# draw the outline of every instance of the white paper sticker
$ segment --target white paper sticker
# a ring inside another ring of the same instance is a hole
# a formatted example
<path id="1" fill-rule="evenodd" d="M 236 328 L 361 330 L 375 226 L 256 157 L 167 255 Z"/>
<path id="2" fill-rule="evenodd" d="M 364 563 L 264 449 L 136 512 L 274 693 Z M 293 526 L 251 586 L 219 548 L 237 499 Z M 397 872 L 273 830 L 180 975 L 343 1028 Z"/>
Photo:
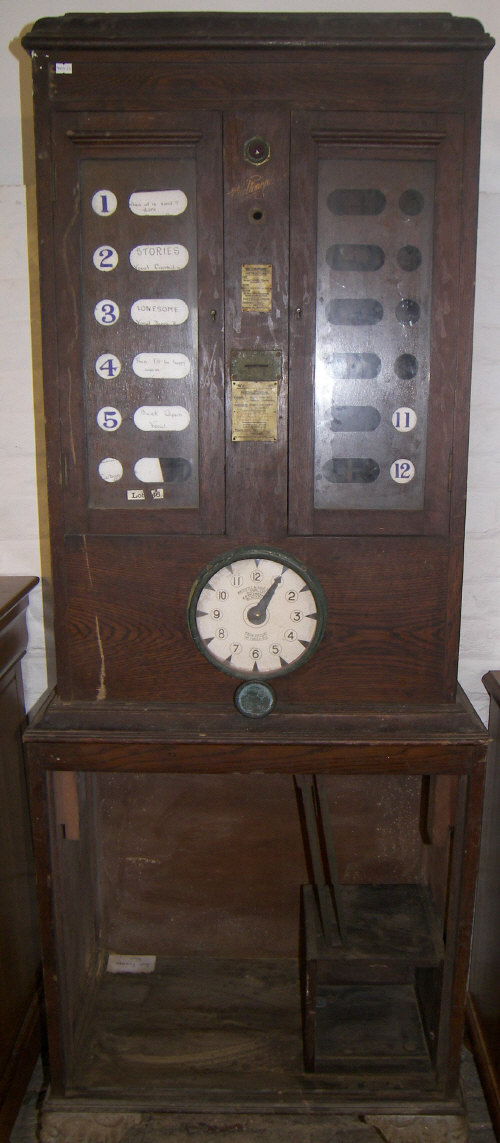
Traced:
<path id="1" fill-rule="evenodd" d="M 178 215 L 184 212 L 189 202 L 183 190 L 168 190 L 144 191 L 134 192 L 129 199 L 129 208 L 136 215 L 145 216 Z"/>
<path id="2" fill-rule="evenodd" d="M 119 460 L 109 457 L 103 459 L 100 463 L 98 469 L 100 477 L 107 482 L 115 482 L 121 479 L 123 472 L 123 468 Z"/>
<path id="3" fill-rule="evenodd" d="M 412 462 L 407 459 L 399 459 L 393 463 L 390 469 L 390 475 L 395 482 L 401 484 L 410 482 L 415 477 L 415 468 Z"/>
<path id="4" fill-rule="evenodd" d="M 143 457 L 138 460 L 134 466 L 134 472 L 138 480 L 148 483 L 157 483 L 163 481 L 163 475 L 160 463 L 159 458 Z"/>
<path id="5" fill-rule="evenodd" d="M 112 973 L 150 974 L 154 972 L 156 967 L 156 955 L 133 955 L 110 953 L 108 957 L 106 971 Z"/>
<path id="6" fill-rule="evenodd" d="M 122 422 L 122 416 L 118 409 L 111 406 L 107 406 L 100 409 L 97 414 L 97 422 L 100 428 L 105 431 L 112 432 L 119 428 Z"/>
<path id="7" fill-rule="evenodd" d="M 189 254 L 187 248 L 180 244 L 152 244 L 134 247 L 130 252 L 129 259 L 133 268 L 142 272 L 171 271 L 183 269 L 189 261 Z"/>
<path id="8" fill-rule="evenodd" d="M 118 263 L 118 256 L 117 252 L 112 246 L 99 246 L 94 252 L 93 257 L 93 262 L 97 269 L 103 272 L 108 272 L 114 269 Z"/>
<path id="9" fill-rule="evenodd" d="M 190 372 L 190 361 L 186 355 L 178 353 L 142 353 L 135 356 L 132 363 L 132 367 L 136 376 L 143 378 L 172 379 L 182 379 Z"/>
<path id="10" fill-rule="evenodd" d="M 401 407 L 396 409 L 392 416 L 392 425 L 400 432 L 406 432 L 410 431 L 416 426 L 417 420 L 417 416 L 413 408 L 408 407 Z"/>
<path id="11" fill-rule="evenodd" d="M 133 489 L 127 491 L 127 499 L 131 501 L 141 501 L 145 500 L 145 493 L 143 489 Z"/>
<path id="12" fill-rule="evenodd" d="M 94 315 L 97 321 L 103 326 L 115 324 L 119 320 L 120 312 L 117 303 L 110 299 L 103 299 L 97 303 L 94 309 Z"/>
<path id="13" fill-rule="evenodd" d="M 115 193 L 108 189 L 100 189 L 93 194 L 91 201 L 92 208 L 97 215 L 104 217 L 113 214 L 117 207 L 117 199 Z"/>
<path id="14" fill-rule="evenodd" d="M 189 410 L 181 406 L 142 406 L 134 412 L 134 422 L 136 427 L 143 431 L 182 431 L 188 427 L 190 420 Z"/>
<path id="15" fill-rule="evenodd" d="M 72 74 L 72 63 L 64 62 L 55 62 L 55 74 Z"/>
<path id="16" fill-rule="evenodd" d="M 187 320 L 189 313 L 188 305 L 181 299 L 154 299 L 139 299 L 133 303 L 130 313 L 132 318 L 138 325 L 174 325 L 181 324 Z"/>
<path id="17" fill-rule="evenodd" d="M 98 375 L 105 380 L 112 379 L 120 374 L 121 368 L 121 362 L 115 354 L 104 353 L 97 358 L 95 364 L 95 369 Z"/>

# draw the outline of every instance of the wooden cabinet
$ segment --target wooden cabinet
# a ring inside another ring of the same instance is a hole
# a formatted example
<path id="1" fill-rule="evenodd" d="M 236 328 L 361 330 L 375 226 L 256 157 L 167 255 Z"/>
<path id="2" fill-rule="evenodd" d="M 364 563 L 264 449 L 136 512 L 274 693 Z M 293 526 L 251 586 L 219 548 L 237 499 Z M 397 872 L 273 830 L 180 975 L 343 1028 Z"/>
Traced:
<path id="1" fill-rule="evenodd" d="M 0 835 L 1 870 L 0 883 L 0 1019 L 2 1030 L 0 1053 L 0 1139 L 7 1141 L 40 1048 L 40 982 L 41 970 L 31 831 L 26 780 L 21 740 L 24 717 L 24 704 L 20 662 L 27 648 L 26 612 L 29 592 L 38 582 L 35 578 L 0 577 L 0 714 L 1 718 L 0 787 L 1 824 Z"/>
<path id="2" fill-rule="evenodd" d="M 498 761 L 500 730 L 499 722 L 500 678 L 498 671 L 490 671 L 483 680 L 490 697 L 490 709 L 489 728 L 492 740 L 488 752 L 482 836 L 476 899 L 468 999 L 468 1026 L 483 1085 L 486 1092 L 491 1115 L 497 1135 L 500 1129 L 500 1000 L 499 977 L 500 949 L 500 864 L 498 816 L 500 812 L 500 795 Z"/>
<path id="3" fill-rule="evenodd" d="M 477 22 L 444 16 L 207 16 L 73 16 L 39 21 L 23 42 L 33 57 L 37 135 L 42 303 L 58 666 L 58 692 L 26 736 L 35 798 L 38 860 L 52 887 L 42 890 L 53 1093 L 119 1100 L 133 1091 L 132 1059 L 142 1059 L 135 1097 L 167 1107 L 197 1103 L 273 1105 L 267 1079 L 271 1064 L 290 1105 L 341 1105 L 351 1098 L 455 1106 L 486 732 L 458 690 L 456 681 L 464 514 L 481 75 L 492 42 Z M 156 1066 L 143 1042 L 139 994 L 157 1018 Z M 336 1000 L 355 1029 L 342 1046 L 331 1030 Z M 305 1069 L 301 1057 L 297 947 L 301 930 Z M 379 912 L 385 916 L 373 945 L 357 946 Z M 367 999 L 373 1015 L 373 1054 L 365 1057 Z M 131 959 L 132 972 L 118 972 L 115 954 Z M 195 1052 L 188 1029 L 206 1029 Z M 208 1024 L 206 1006 L 228 1017 Z"/>

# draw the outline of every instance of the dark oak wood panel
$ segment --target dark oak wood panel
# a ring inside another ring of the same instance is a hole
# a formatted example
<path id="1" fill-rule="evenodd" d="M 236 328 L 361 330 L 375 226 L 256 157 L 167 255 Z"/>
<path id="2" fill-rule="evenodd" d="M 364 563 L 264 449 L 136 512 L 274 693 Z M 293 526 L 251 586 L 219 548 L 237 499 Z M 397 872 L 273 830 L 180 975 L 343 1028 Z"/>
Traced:
<path id="1" fill-rule="evenodd" d="M 445 649 L 448 568 L 446 544 L 441 540 L 420 541 L 417 549 L 408 539 L 336 539 L 287 542 L 287 550 L 309 564 L 324 586 L 328 612 L 327 632 L 317 654 L 298 672 L 276 682 L 281 701 L 320 706 L 322 702 L 354 702 L 362 690 L 365 701 L 445 702 L 451 692 L 441 684 Z M 60 681 L 62 697 L 166 701 L 203 701 L 231 703 L 235 680 L 210 667 L 192 643 L 184 616 L 187 597 L 196 572 L 217 555 L 236 546 L 236 542 L 184 541 L 183 546 L 157 538 L 86 539 L 71 538 L 67 543 L 67 563 L 71 597 L 68 613 L 72 634 L 71 675 Z M 121 568 L 118 590 L 112 569 Z"/>

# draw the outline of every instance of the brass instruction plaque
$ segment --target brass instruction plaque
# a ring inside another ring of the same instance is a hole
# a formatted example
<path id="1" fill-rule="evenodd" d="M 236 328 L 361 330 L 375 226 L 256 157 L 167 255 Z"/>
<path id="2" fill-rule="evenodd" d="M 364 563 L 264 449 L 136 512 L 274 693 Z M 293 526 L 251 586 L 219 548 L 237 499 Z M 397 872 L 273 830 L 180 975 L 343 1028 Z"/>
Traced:
<path id="1" fill-rule="evenodd" d="M 241 306 L 243 312 L 271 312 L 272 306 L 272 264 L 243 264 L 241 274 L 241 287 L 242 297 Z"/>
<path id="2" fill-rule="evenodd" d="M 277 435 L 278 381 L 241 381 L 232 379 L 232 441 L 276 441 Z"/>
<path id="3" fill-rule="evenodd" d="M 250 350 L 232 350 L 230 360 L 231 379 L 237 381 L 280 381 L 282 376 L 282 351 L 277 349 L 269 350 L 263 349 L 259 350 L 254 349 Z"/>

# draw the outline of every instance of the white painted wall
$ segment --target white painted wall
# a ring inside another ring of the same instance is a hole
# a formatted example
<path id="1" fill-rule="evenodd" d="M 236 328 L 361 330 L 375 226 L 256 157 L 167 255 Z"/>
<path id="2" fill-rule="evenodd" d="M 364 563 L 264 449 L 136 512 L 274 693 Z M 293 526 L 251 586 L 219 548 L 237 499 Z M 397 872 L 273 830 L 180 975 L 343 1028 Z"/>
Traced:
<path id="1" fill-rule="evenodd" d="M 33 203 L 34 174 L 30 87 L 30 63 L 20 45 L 21 35 L 40 17 L 82 10 L 82 0 L 0 0 L 0 363 L 0 465 L 2 493 L 0 501 L 0 574 L 40 574 L 42 549 L 45 569 L 46 531 L 42 477 L 43 463 L 39 407 L 39 352 L 35 294 L 30 323 L 30 292 L 27 253 L 34 262 Z M 485 75 L 472 411 L 460 679 L 477 709 L 486 717 L 487 705 L 480 678 L 487 669 L 500 669 L 500 331 L 499 308 L 500 279 L 500 0 L 454 0 L 452 12 L 458 16 L 476 16 L 499 45 L 486 62 Z M 30 605 L 30 645 L 23 669 L 27 701 L 30 706 L 46 686 L 45 651 L 40 589 L 36 589 Z M 268 0 L 228 0 L 224 2 L 147 0 L 147 11 L 269 11 Z M 352 10 L 361 12 L 384 11 L 442 11 L 444 0 L 354 0 Z M 136 0 L 91 0 L 88 11 L 141 11 Z M 309 11 L 311 7 L 303 0 L 274 0 L 273 11 Z M 348 10 L 346 2 L 314 0 L 313 10 L 328 12 Z M 37 509 L 37 482 L 40 488 Z"/>

